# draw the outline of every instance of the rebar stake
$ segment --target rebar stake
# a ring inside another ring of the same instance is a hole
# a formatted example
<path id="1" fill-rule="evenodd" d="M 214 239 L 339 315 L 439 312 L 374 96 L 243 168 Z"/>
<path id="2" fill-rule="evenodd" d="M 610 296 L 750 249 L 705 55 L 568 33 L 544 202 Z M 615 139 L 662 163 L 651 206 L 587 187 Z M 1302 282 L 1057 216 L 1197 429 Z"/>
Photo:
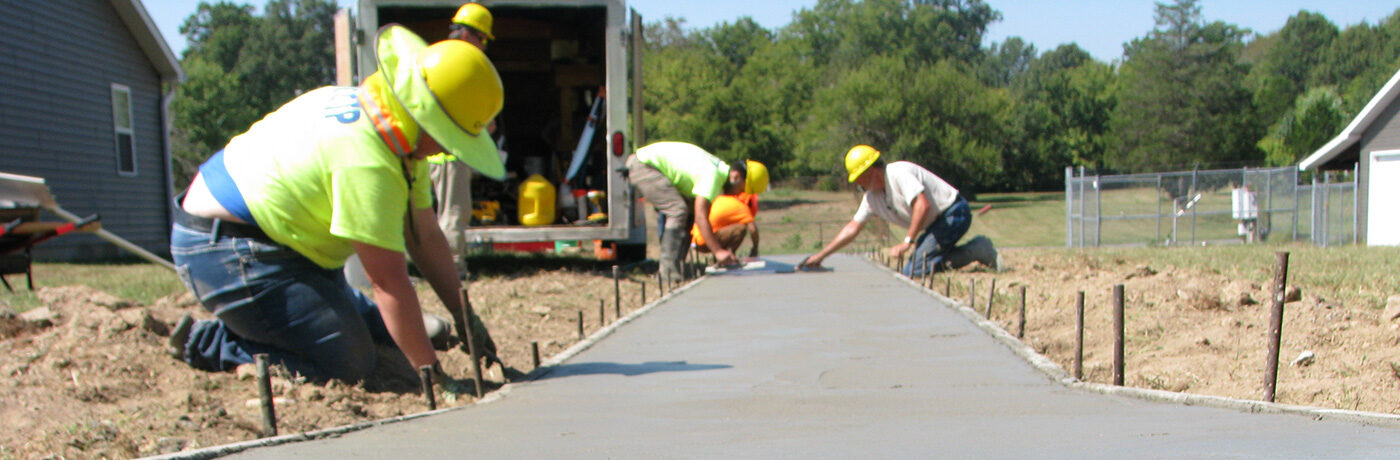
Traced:
<path id="1" fill-rule="evenodd" d="M 614 283 L 615 304 L 615 318 L 621 318 L 620 309 L 620 269 L 618 265 L 612 265 L 612 275 Z"/>
<path id="2" fill-rule="evenodd" d="M 1020 308 L 1018 320 L 1018 332 L 1017 337 L 1023 339 L 1024 337 L 1026 322 L 1026 312 L 1027 290 L 1026 286 L 1022 285 L 1020 288 Z"/>
<path id="3" fill-rule="evenodd" d="M 429 410 L 436 410 L 436 403 L 432 377 L 433 371 L 431 365 L 419 366 L 419 372 L 421 388 L 426 398 Z"/>
<path id="4" fill-rule="evenodd" d="M 1277 375 L 1286 291 L 1286 282 L 1289 259 L 1289 252 L 1276 252 L 1275 276 L 1273 282 L 1273 298 L 1268 336 L 1268 351 L 1266 365 L 1264 396 L 1265 402 L 1274 402 L 1277 380 Z"/>
<path id="5" fill-rule="evenodd" d="M 473 319 L 475 315 L 469 299 L 468 291 L 465 287 L 460 290 L 459 296 L 462 306 L 462 313 L 464 318 L 465 340 L 472 363 L 475 383 L 475 397 L 479 399 L 484 396 L 484 391 L 483 374 L 480 363 L 481 357 L 481 350 L 478 350 L 474 335 Z"/>
<path id="6" fill-rule="evenodd" d="M 261 404 L 263 437 L 273 437 L 278 435 L 274 402 L 272 394 L 269 370 L 268 354 L 259 353 L 254 356 L 256 367 L 258 383 L 258 388 Z"/>
<path id="7" fill-rule="evenodd" d="M 1076 298 L 1076 348 L 1074 362 L 1074 378 L 1082 381 L 1083 371 L 1084 327 L 1085 297 L 1084 291 L 1078 291 Z"/>
<path id="8" fill-rule="evenodd" d="M 600 325 L 607 324 L 605 320 L 605 301 L 601 297 L 598 301 L 598 313 L 600 320 Z"/>
<path id="9" fill-rule="evenodd" d="M 1114 314 L 1113 312 L 1114 342 L 1113 385 L 1118 386 L 1124 385 L 1124 309 L 1124 284 L 1118 284 L 1113 287 Z"/>
<path id="10" fill-rule="evenodd" d="M 584 337 L 584 314 L 581 309 L 577 311 L 577 329 L 578 339 L 582 340 Z"/>
<path id="11" fill-rule="evenodd" d="M 532 369 L 539 369 L 541 362 L 541 358 L 539 350 L 539 346 L 537 341 L 532 341 L 530 344 L 531 347 L 532 361 L 533 366 Z"/>
<path id="12" fill-rule="evenodd" d="M 995 298 L 996 292 L 996 284 L 997 280 L 994 276 L 991 281 L 991 285 L 989 290 L 989 294 L 985 316 L 988 320 L 992 319 L 993 306 Z"/>

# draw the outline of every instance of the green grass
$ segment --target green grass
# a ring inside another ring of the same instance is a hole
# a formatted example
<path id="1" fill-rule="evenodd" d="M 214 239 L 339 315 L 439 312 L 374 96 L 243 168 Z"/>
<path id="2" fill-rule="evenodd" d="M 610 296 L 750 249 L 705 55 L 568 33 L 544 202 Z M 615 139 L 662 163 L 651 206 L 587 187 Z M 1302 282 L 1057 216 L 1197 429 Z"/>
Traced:
<path id="1" fill-rule="evenodd" d="M 162 297 L 185 292 L 185 288 L 175 273 L 161 266 L 145 263 L 109 264 L 35 263 L 32 268 L 35 288 L 85 285 L 112 295 L 147 306 Z M 16 291 L 0 290 L 0 303 L 17 311 L 24 311 L 42 304 L 34 293 L 27 289 L 24 275 L 8 275 L 6 279 Z"/>

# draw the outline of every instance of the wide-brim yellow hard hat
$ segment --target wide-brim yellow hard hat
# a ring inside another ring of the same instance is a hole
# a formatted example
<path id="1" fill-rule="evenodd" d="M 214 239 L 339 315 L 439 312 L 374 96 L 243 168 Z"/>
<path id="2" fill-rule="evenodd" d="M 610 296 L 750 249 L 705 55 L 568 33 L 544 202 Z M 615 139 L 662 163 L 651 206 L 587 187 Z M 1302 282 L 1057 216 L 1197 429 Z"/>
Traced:
<path id="1" fill-rule="evenodd" d="M 858 177 L 879 159 L 880 155 L 879 151 L 867 145 L 856 145 L 849 150 L 845 157 L 845 166 L 848 172 L 848 182 L 854 183 Z"/>
<path id="2" fill-rule="evenodd" d="M 504 95 L 501 81 L 494 67 L 482 51 L 461 40 L 446 40 L 430 46 L 414 33 L 399 24 L 389 24 L 380 29 L 376 45 L 378 69 L 394 96 L 419 126 L 436 140 L 446 152 L 484 175 L 498 180 L 504 177 L 504 167 L 496 146 L 485 128 L 501 109 Z"/>

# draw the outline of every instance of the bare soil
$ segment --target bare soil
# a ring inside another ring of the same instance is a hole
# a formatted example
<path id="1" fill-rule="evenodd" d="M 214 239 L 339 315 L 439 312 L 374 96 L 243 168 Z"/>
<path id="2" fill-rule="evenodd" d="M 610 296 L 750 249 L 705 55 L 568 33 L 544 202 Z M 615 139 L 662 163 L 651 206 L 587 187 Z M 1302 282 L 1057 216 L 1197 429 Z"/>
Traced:
<path id="1" fill-rule="evenodd" d="M 12 315 L 0 317 L 0 421 L 9 428 L 0 434 L 0 458 L 131 458 L 249 440 L 259 437 L 261 421 L 255 381 L 251 376 L 197 371 L 167 355 L 165 344 L 171 326 L 183 312 L 210 317 L 187 296 L 175 296 L 142 306 L 85 287 L 43 288 L 38 294 L 53 317 L 28 321 Z M 984 311 L 993 277 L 998 289 L 992 315 L 1010 334 L 1018 333 L 1019 287 L 1028 286 L 1026 342 L 1073 373 L 1075 292 L 1087 291 L 1084 380 L 1105 383 L 1111 381 L 1111 286 L 1127 285 L 1127 385 L 1248 399 L 1260 399 L 1265 360 L 1269 297 L 1266 281 L 1233 279 L 1166 266 L 1133 265 L 1073 254 L 1010 250 L 1003 253 L 1010 270 L 1001 273 L 972 269 L 934 278 L 934 289 L 966 302 L 969 279 L 978 280 L 977 311 Z M 1400 356 L 1395 325 L 1375 309 L 1339 305 L 1309 293 L 1305 285 L 1299 299 L 1288 303 L 1277 402 L 1400 414 Z M 486 276 L 471 283 L 472 301 L 497 342 L 504 362 L 523 373 L 532 370 L 531 342 L 536 342 L 544 360 L 577 342 L 580 311 L 586 335 L 617 319 L 610 273 L 564 268 L 519 274 Z M 375 377 L 359 384 L 311 384 L 283 374 L 273 379 L 280 433 L 304 432 L 427 411 L 415 374 L 395 349 L 384 347 Z M 437 387 L 439 408 L 473 403 L 470 359 L 458 348 L 440 354 L 446 370 L 455 379 Z M 641 307 L 644 282 L 648 301 L 657 299 L 655 280 L 637 272 L 621 282 L 623 316 Z M 448 317 L 440 302 L 425 288 L 419 288 L 427 310 Z M 502 385 L 502 369 L 492 367 L 487 374 L 488 388 Z M 1310 363 L 1289 364 L 1304 350 L 1316 356 Z"/>

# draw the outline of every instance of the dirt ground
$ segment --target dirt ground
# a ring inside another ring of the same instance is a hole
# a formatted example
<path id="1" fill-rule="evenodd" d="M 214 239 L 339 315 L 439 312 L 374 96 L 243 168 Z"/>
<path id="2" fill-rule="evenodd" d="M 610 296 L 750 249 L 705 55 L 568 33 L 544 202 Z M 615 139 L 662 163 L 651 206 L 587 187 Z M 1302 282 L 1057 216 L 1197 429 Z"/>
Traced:
<path id="1" fill-rule="evenodd" d="M 1026 287 L 1026 322 L 1023 341 L 1073 375 L 1076 340 L 1076 296 L 1080 290 L 1086 292 L 1082 381 L 1111 384 L 1113 353 L 1113 285 L 1125 285 L 1125 384 L 1129 386 L 1262 401 L 1272 300 L 1270 280 L 1244 280 L 1168 266 L 1151 266 L 1056 250 L 1003 250 L 1009 270 L 999 273 L 982 270 L 966 270 L 933 279 L 932 288 L 966 305 L 975 278 L 975 311 L 986 312 L 990 286 L 995 282 L 997 291 L 991 317 L 1012 336 L 1020 332 L 1021 287 Z M 1277 403 L 1395 414 L 1400 413 L 1400 327 L 1395 317 L 1400 311 L 1400 299 L 1391 299 L 1391 306 L 1382 310 L 1363 305 L 1349 305 L 1316 294 L 1313 286 L 1290 286 L 1287 290 L 1275 399 Z"/>
<path id="2" fill-rule="evenodd" d="M 194 370 L 166 354 L 164 344 L 172 324 L 185 312 L 209 318 L 188 296 L 165 298 L 151 305 L 137 305 L 85 287 L 43 288 L 38 294 L 51 315 L 45 320 L 42 309 L 0 317 L 0 371 L 6 377 L 0 393 L 0 421 L 10 428 L 0 433 L 0 458 L 131 458 L 249 440 L 259 437 L 261 421 L 255 378 Z M 1061 253 L 1005 250 L 1008 271 L 967 270 L 935 278 L 934 289 L 965 301 L 970 279 L 978 280 L 978 311 L 985 310 L 988 288 L 995 276 L 998 294 L 992 316 L 1009 332 L 1016 335 L 1020 285 L 1028 286 L 1026 342 L 1073 373 L 1075 292 L 1087 290 L 1084 380 L 1105 383 L 1111 381 L 1111 286 L 1127 285 L 1127 385 L 1258 400 L 1265 361 L 1269 295 L 1263 283 L 1159 266 L 1141 266 Z M 1395 324 L 1373 309 L 1338 305 L 1310 294 L 1304 285 L 1300 299 L 1288 304 L 1277 400 L 1284 403 L 1400 414 L 1400 355 Z M 472 301 L 492 333 L 504 362 L 523 373 L 532 370 L 530 342 L 537 342 L 543 360 L 577 342 L 579 312 L 587 335 L 616 320 L 612 278 L 605 272 L 563 268 L 526 274 L 483 277 L 471 283 Z M 316 430 L 426 411 L 414 372 L 395 349 L 382 348 L 376 376 L 363 384 L 311 384 L 282 374 L 273 379 L 281 434 Z M 439 408 L 472 403 L 469 358 L 456 349 L 440 354 L 447 372 L 457 379 L 437 387 Z M 654 279 L 637 272 L 621 283 L 623 316 L 643 306 L 642 287 L 649 302 L 658 296 Z M 447 316 L 442 306 L 425 288 L 419 288 L 427 310 Z M 492 368 L 485 379 L 493 389 L 502 383 L 501 369 Z M 1304 350 L 1316 356 L 1309 364 L 1289 364 Z"/>

